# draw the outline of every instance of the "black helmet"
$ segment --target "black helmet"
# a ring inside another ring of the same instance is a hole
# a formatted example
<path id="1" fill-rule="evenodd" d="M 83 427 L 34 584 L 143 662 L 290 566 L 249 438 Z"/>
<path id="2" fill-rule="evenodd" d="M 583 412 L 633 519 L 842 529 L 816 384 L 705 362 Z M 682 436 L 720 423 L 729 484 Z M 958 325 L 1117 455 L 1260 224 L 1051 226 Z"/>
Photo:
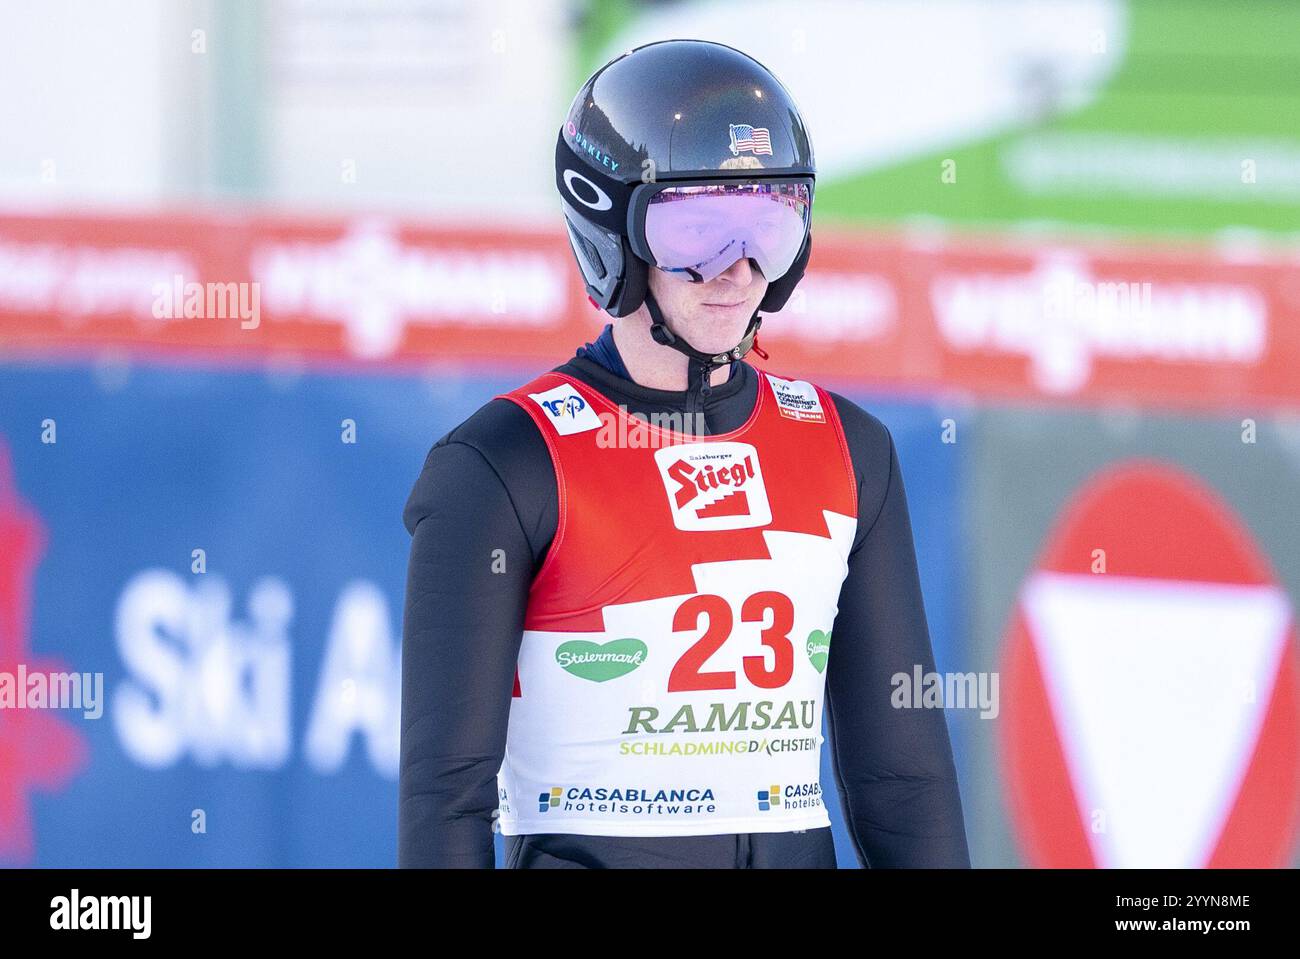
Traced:
<path id="1" fill-rule="evenodd" d="M 561 128 L 556 149 L 556 179 L 570 239 L 589 297 L 614 317 L 627 316 L 645 302 L 652 315 L 654 339 L 715 366 L 740 358 L 750 348 L 761 321 L 757 312 L 774 312 L 785 304 L 804 273 L 811 247 L 810 215 L 815 176 L 814 152 L 800 113 L 789 93 L 761 63 L 728 45 L 698 40 L 668 40 L 637 47 L 600 68 L 580 89 Z M 742 256 L 756 256 L 770 284 L 741 343 L 724 354 L 703 354 L 669 331 L 647 285 L 648 268 L 653 264 L 699 283 Z M 647 228 L 647 211 L 678 211 L 685 207 L 664 202 L 711 191 L 777 200 L 784 219 L 780 244 L 747 233 L 710 252 L 707 267 L 688 258 L 674 264 L 663 262 L 663 246 Z"/>

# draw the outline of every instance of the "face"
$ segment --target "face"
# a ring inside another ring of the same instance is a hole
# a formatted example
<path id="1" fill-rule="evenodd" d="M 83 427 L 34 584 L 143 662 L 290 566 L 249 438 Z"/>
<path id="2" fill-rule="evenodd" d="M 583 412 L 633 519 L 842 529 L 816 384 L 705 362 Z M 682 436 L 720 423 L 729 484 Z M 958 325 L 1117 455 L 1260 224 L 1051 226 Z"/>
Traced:
<path id="1" fill-rule="evenodd" d="M 743 336 L 768 287 L 768 283 L 755 263 L 748 258 L 740 258 L 725 271 L 707 283 L 692 283 L 674 277 L 656 268 L 650 268 L 648 279 L 650 290 L 674 333 L 685 338 L 691 345 L 705 352 L 722 352 L 735 346 Z"/>

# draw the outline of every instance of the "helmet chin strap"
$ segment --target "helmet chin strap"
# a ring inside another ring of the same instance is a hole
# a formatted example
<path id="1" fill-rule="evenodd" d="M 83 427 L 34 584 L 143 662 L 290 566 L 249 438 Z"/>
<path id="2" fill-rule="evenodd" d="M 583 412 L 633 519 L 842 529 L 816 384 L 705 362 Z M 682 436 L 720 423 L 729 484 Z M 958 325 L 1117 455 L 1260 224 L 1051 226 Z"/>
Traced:
<path id="1" fill-rule="evenodd" d="M 751 319 L 744 335 L 739 343 L 731 349 L 720 353 L 708 353 L 698 350 L 683 338 L 669 329 L 661 311 L 651 292 L 646 291 L 645 302 L 652 318 L 651 334 L 655 342 L 669 347 L 705 365 L 706 374 L 716 368 L 739 360 L 747 354 L 753 346 L 762 321 L 757 309 Z"/>

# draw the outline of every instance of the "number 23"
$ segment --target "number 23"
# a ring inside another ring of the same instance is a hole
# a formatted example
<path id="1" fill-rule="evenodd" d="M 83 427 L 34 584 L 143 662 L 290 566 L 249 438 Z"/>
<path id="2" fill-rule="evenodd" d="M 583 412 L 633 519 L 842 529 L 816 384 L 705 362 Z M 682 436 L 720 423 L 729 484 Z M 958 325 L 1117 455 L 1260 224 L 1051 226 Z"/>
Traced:
<path id="1" fill-rule="evenodd" d="M 679 632 L 697 629 L 701 615 L 708 617 L 705 632 L 680 658 L 670 673 L 668 692 L 736 688 L 735 671 L 702 671 L 702 666 L 723 644 L 731 634 L 733 623 L 732 607 L 723 597 L 713 594 L 700 594 L 690 598 L 681 605 L 674 616 L 673 630 Z M 789 681 L 793 673 L 794 650 L 788 635 L 793 626 L 793 603 L 784 593 L 768 590 L 752 594 L 742 603 L 741 616 L 742 622 L 764 622 L 768 609 L 773 612 L 772 623 L 760 632 L 761 643 L 774 651 L 774 666 L 768 670 L 764 654 L 743 656 L 744 674 L 754 686 L 766 689 L 780 688 Z"/>

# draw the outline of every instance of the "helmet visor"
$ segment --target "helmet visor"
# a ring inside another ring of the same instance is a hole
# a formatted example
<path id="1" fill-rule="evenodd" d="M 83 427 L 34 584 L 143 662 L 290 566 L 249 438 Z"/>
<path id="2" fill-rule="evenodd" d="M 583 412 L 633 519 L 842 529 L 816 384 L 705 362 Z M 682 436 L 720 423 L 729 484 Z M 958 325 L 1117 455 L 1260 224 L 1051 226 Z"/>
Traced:
<path id="1" fill-rule="evenodd" d="M 645 208 L 644 228 L 645 244 L 654 264 L 663 270 L 696 282 L 709 282 L 741 257 L 753 258 L 769 283 L 786 274 L 798 255 L 808 231 L 812 198 L 807 182 L 762 181 L 666 187 L 654 193 Z"/>

